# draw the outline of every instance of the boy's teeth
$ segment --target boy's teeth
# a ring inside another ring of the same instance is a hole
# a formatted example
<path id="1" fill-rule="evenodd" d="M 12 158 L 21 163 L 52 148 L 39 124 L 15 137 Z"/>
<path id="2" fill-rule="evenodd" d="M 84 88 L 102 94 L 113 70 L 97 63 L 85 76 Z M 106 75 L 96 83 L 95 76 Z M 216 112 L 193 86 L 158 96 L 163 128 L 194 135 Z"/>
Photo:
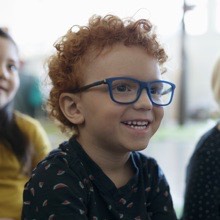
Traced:
<path id="1" fill-rule="evenodd" d="M 147 127 L 145 126 L 137 126 L 131 125 L 132 128 L 138 129 L 142 130 L 140 129 L 145 129 Z"/>
<path id="2" fill-rule="evenodd" d="M 145 121 L 126 121 L 128 122 L 124 122 L 129 125 L 136 126 L 136 125 L 139 126 L 145 126 L 149 123 Z"/>

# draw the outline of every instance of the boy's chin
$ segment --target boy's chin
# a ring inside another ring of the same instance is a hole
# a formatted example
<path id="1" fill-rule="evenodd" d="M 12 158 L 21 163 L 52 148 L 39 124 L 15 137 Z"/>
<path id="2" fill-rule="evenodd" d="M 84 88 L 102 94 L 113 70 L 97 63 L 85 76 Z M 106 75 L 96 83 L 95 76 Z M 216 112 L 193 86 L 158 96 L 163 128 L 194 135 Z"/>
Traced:
<path id="1" fill-rule="evenodd" d="M 131 151 L 141 151 L 146 149 L 148 145 L 148 143 L 144 145 L 138 145 L 130 147 L 129 149 L 131 149 Z"/>
<path id="2" fill-rule="evenodd" d="M 141 151 L 146 149 L 147 147 L 147 145 L 143 145 L 145 146 L 138 146 L 136 151 Z"/>

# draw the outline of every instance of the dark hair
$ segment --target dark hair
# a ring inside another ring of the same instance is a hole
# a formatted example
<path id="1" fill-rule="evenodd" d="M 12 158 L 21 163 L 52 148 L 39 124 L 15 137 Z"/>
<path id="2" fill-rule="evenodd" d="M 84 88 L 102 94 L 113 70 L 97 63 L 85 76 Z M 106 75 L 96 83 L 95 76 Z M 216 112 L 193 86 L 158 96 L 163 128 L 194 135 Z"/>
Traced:
<path id="1" fill-rule="evenodd" d="M 25 172 L 26 173 L 31 171 L 29 171 L 30 161 L 31 159 L 29 154 L 30 150 L 30 143 L 27 137 L 20 129 L 16 122 L 15 118 L 13 105 L 13 101 L 9 103 L 1 109 L 0 110 L 0 142 L 4 143 L 5 146 L 13 151 L 18 160 L 21 165 L 21 171 Z M 3 38 L 7 39 L 12 42 L 15 46 L 17 49 L 17 46 L 15 42 L 9 34 L 4 31 L 0 28 L 0 37 Z"/>
<path id="2" fill-rule="evenodd" d="M 14 40 L 10 35 L 11 34 L 9 34 L 1 28 L 0 29 L 0 37 L 7 39 L 13 43 L 17 50 L 18 50 L 17 45 Z"/>

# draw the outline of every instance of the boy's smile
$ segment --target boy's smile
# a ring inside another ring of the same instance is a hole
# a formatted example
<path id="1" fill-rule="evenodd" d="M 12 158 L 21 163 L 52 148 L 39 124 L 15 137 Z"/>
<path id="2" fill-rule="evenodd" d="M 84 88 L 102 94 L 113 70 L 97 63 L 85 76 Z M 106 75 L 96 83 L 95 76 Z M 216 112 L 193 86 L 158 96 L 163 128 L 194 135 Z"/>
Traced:
<path id="1" fill-rule="evenodd" d="M 78 103 L 78 107 L 84 119 L 83 123 L 79 125 L 79 134 L 78 141 L 84 146 L 94 151 L 101 149 L 105 151 L 123 153 L 143 149 L 147 146 L 150 139 L 158 128 L 163 117 L 163 108 L 152 104 L 147 94 L 146 90 L 143 90 L 139 98 L 135 103 L 122 105 L 112 101 L 109 95 L 107 85 L 101 85 L 97 87 L 94 87 L 80 94 L 80 102 Z M 83 71 L 85 78 L 84 85 L 111 77 L 131 77 L 139 80 L 146 81 L 159 80 L 161 79 L 161 75 L 157 61 L 146 53 L 142 48 L 134 46 L 129 47 L 119 44 L 114 46 L 111 50 L 104 51 L 98 56 L 88 63 Z"/>

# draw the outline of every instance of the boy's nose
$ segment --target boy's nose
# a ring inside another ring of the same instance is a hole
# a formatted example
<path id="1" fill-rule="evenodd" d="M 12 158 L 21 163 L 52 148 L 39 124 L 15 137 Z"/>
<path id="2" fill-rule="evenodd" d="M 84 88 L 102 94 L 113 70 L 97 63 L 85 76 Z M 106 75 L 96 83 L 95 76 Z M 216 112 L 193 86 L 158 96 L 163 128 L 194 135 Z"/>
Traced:
<path id="1" fill-rule="evenodd" d="M 148 89 L 143 89 L 141 92 L 141 93 L 138 100 L 134 103 L 135 107 L 135 108 L 140 109 L 145 109 L 147 110 L 152 109 L 153 105 L 148 95 L 147 90 Z"/>

